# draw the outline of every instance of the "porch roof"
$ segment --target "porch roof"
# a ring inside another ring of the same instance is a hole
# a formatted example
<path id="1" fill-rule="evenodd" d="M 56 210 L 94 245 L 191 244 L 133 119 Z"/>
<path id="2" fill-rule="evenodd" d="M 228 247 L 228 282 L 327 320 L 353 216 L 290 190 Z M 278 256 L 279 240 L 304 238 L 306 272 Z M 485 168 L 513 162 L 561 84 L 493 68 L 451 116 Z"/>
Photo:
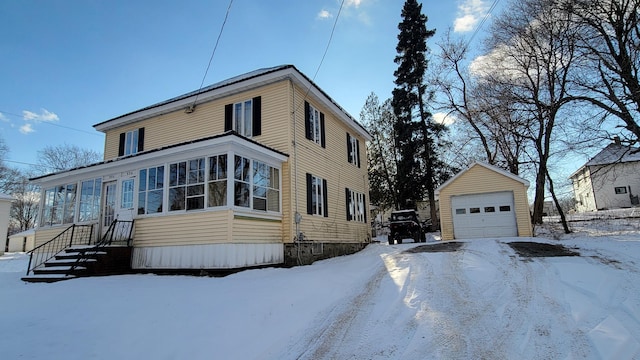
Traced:
<path id="1" fill-rule="evenodd" d="M 266 156 L 284 162 L 290 155 L 264 145 L 249 138 L 240 135 L 234 131 L 227 131 L 227 132 L 217 135 L 145 151 L 139 153 L 126 156 L 57 172 L 36 177 L 30 178 L 29 181 L 36 183 L 42 183 L 59 180 L 69 177 L 74 177 L 82 175 L 89 174 L 103 170 L 112 170 L 120 166 L 133 165 L 146 160 L 153 160 L 166 157 L 173 154 L 211 147 L 221 147 L 226 145 L 233 144 L 250 152 L 252 151 L 259 156 Z"/>

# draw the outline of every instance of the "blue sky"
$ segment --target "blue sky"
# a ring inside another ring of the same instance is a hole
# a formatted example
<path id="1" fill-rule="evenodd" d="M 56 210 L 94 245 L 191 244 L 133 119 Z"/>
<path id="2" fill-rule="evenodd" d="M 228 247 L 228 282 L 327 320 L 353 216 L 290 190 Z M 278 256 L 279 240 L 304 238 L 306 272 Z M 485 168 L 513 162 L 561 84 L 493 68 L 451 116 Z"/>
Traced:
<path id="1" fill-rule="evenodd" d="M 92 125 L 199 88 L 229 5 L 228 0 L 153 0 L 22 0 L 0 2 L 0 133 L 8 147 L 7 165 L 23 167 L 36 162 L 37 152 L 48 145 L 73 144 L 102 153 L 104 137 Z M 345 0 L 340 12 L 341 0 L 234 0 L 231 6 L 225 26 L 206 78 L 205 85 L 260 68 L 291 63 L 317 83 L 327 93 L 357 119 L 368 95 L 374 91 L 382 101 L 391 96 L 396 65 L 393 61 L 403 0 Z M 428 16 L 427 26 L 438 31 L 428 45 L 434 50 L 437 38 L 450 28 L 463 36 L 470 36 L 493 0 L 423 0 L 423 13 Z M 318 70 L 336 19 L 338 19 L 327 54 Z"/>

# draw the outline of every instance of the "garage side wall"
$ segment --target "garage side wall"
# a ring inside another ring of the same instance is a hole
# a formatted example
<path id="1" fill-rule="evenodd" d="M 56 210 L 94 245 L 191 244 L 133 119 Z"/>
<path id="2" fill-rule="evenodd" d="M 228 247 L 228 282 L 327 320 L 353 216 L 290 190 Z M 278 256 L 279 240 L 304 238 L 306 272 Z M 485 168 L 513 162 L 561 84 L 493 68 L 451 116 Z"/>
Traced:
<path id="1" fill-rule="evenodd" d="M 525 237 L 532 236 L 532 232 L 526 188 L 524 184 L 480 165 L 475 165 L 445 187 L 440 190 L 440 215 L 442 240 L 454 240 L 453 216 L 451 208 L 451 196 L 456 195 L 464 195 L 512 191 L 514 196 L 514 203 L 518 232 L 518 236 Z"/>

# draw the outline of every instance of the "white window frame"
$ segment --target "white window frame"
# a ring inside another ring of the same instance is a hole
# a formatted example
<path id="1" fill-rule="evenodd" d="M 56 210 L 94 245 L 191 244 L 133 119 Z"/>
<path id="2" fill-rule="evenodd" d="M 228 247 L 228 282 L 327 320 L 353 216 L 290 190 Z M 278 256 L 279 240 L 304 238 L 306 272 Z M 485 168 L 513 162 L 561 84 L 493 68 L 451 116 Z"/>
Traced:
<path id="1" fill-rule="evenodd" d="M 364 194 L 349 189 L 350 193 L 350 198 L 349 196 L 350 201 L 349 206 L 350 217 L 351 221 L 362 222 L 363 224 L 366 220 L 365 212 L 365 206 L 364 204 L 365 198 Z"/>
<path id="2" fill-rule="evenodd" d="M 138 146 L 139 136 L 138 129 L 133 130 L 125 132 L 124 156 L 135 154 L 138 152 Z"/>
<path id="3" fill-rule="evenodd" d="M 232 127 L 234 131 L 243 136 L 248 137 L 252 137 L 253 125 L 253 99 L 249 99 L 244 101 L 233 104 L 233 108 Z"/>
<path id="4" fill-rule="evenodd" d="M 312 203 L 311 207 L 312 211 L 312 215 L 324 216 L 326 204 L 324 204 L 323 179 L 314 175 L 311 175 L 311 183 L 312 187 L 311 191 Z"/>
<path id="5" fill-rule="evenodd" d="M 353 136 L 350 135 L 350 151 L 351 149 L 350 155 L 351 163 L 357 166 L 359 166 L 358 151 L 358 143 L 357 139 Z"/>
<path id="6" fill-rule="evenodd" d="M 309 123 L 311 128 L 312 140 L 317 144 L 321 145 L 322 134 L 321 119 L 321 112 L 310 104 L 309 105 Z"/>

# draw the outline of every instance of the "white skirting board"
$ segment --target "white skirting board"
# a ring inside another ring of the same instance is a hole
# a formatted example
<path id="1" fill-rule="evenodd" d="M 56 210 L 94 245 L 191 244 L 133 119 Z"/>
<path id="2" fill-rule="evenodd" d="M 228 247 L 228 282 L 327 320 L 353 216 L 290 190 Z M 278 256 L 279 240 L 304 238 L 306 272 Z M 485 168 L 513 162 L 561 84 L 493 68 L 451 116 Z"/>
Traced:
<path id="1" fill-rule="evenodd" d="M 282 243 L 256 243 L 254 244 L 218 244 L 150 247 L 133 247 L 132 266 L 135 269 L 229 269 L 265 265 L 279 264 L 284 262 L 284 248 Z"/>

